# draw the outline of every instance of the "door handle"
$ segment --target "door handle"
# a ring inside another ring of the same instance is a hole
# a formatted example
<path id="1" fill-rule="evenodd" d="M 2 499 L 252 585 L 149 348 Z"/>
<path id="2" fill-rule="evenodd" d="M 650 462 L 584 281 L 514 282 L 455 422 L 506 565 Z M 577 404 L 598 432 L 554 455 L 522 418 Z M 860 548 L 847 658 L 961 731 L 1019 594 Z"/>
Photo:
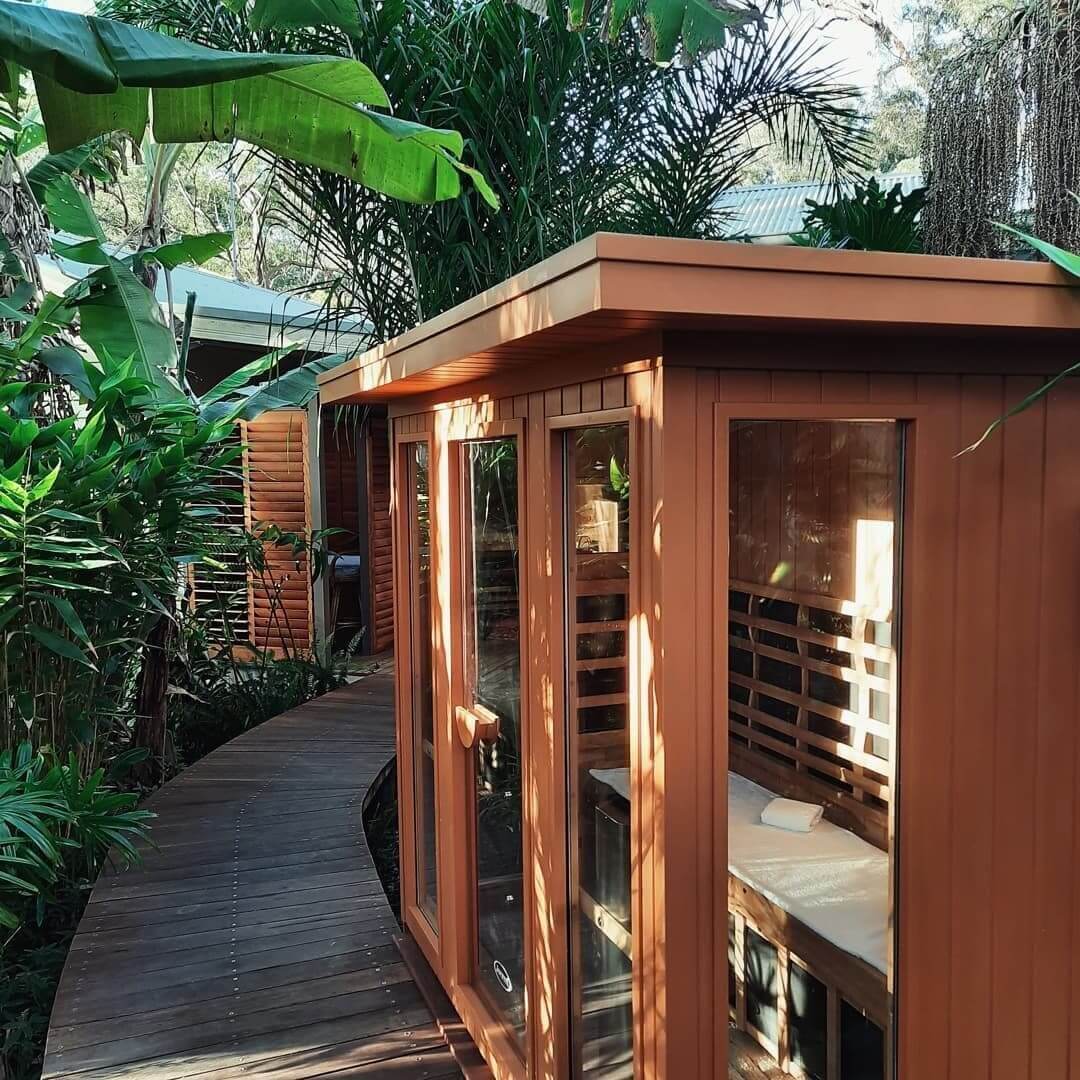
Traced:
<path id="1" fill-rule="evenodd" d="M 498 738 L 500 725 L 499 716 L 480 704 L 470 708 L 458 705 L 455 710 L 455 725 L 459 740 L 466 749 L 471 749 L 478 741 L 493 741 Z"/>

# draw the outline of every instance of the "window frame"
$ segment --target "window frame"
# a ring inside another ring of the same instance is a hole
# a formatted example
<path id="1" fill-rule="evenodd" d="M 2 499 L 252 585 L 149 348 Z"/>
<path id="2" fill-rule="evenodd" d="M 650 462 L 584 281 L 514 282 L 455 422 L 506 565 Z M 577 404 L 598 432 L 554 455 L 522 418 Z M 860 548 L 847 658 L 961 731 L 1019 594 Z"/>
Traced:
<path id="1" fill-rule="evenodd" d="M 812 403 L 721 400 L 713 402 L 714 482 L 713 570 L 714 580 L 714 715 L 719 719 L 716 734 L 716 763 L 725 769 L 715 785 L 715 829 L 727 829 L 727 697 L 728 675 L 727 642 L 729 611 L 728 593 L 730 528 L 728 519 L 731 433 L 735 421 L 893 422 L 898 426 L 899 444 L 896 552 L 894 571 L 894 636 L 896 655 L 892 709 L 896 734 L 895 759 L 892 763 L 892 796 L 888 808 L 889 846 L 889 900 L 887 988 L 891 1022 L 885 1033 L 886 1079 L 896 1078 L 900 1027 L 902 1023 L 896 980 L 900 967 L 902 862 L 901 857 L 900 803 L 903 797 L 903 727 L 904 655 L 913 653 L 910 643 L 911 625 L 905 618 L 906 584 L 911 581 L 916 548 L 907 535 L 916 520 L 914 492 L 919 439 L 923 423 L 932 416 L 931 406 L 895 402 L 844 404 L 824 401 Z M 726 887 L 716 891 L 716 925 L 727 926 L 730 912 Z M 723 963 L 717 965 L 717 1000 L 727 1002 L 726 943 Z"/>
<path id="2" fill-rule="evenodd" d="M 413 690 L 415 679 L 413 646 L 423 629 L 417 626 L 413 606 L 412 530 L 409 458 L 418 442 L 428 446 L 429 507 L 436 507 L 434 445 L 430 432 L 395 434 L 392 459 L 394 500 L 393 521 L 395 581 L 408 584 L 408 590 L 395 590 L 396 678 L 397 715 L 409 723 L 396 725 L 399 830 L 400 834 L 399 871 L 402 920 L 435 971 L 443 971 L 445 915 L 444 894 L 446 885 L 440 821 L 444 786 L 440 779 L 445 709 L 440 700 L 435 632 L 440 604 L 438 593 L 434 512 L 428 511 L 431 536 L 429 644 L 431 655 L 435 827 L 434 832 L 437 890 L 435 926 L 419 901 L 417 828 L 416 823 L 418 765 L 414 743 L 415 716 Z"/>

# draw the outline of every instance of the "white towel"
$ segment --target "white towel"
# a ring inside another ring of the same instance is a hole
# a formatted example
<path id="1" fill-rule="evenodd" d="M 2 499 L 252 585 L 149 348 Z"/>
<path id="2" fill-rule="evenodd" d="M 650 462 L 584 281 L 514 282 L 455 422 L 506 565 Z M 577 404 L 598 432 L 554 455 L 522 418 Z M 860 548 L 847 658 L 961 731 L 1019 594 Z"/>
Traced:
<path id="1" fill-rule="evenodd" d="M 795 832 L 808 833 L 821 821 L 824 809 L 820 806 L 783 798 L 775 798 L 761 811 L 761 820 L 763 824 Z"/>

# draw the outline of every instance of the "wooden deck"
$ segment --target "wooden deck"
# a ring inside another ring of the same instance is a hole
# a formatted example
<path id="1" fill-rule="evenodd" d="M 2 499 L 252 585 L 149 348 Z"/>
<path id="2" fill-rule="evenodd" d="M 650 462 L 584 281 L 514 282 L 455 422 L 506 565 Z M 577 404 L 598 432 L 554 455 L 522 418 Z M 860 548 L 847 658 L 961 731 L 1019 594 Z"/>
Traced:
<path id="1" fill-rule="evenodd" d="M 71 950 L 56 999 L 42 1076 L 86 1080 L 224 1080 L 371 1077 L 399 1080 L 461 1076 L 391 939 L 398 929 L 367 849 L 361 818 L 365 795 L 394 752 L 393 675 L 381 672 L 276 718 L 218 749 L 164 787 L 150 802 L 158 817 L 152 833 L 159 850 L 148 850 L 142 867 L 99 879 Z"/>

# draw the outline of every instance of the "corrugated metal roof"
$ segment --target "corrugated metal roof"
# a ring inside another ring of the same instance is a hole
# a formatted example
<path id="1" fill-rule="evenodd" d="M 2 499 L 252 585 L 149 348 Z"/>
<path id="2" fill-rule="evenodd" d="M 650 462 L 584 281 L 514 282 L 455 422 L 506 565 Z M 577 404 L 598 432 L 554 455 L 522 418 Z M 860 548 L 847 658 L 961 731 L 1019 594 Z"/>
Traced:
<path id="1" fill-rule="evenodd" d="M 799 181 L 790 183 L 759 185 L 733 188 L 723 194 L 717 202 L 717 207 L 731 214 L 724 223 L 725 236 L 747 236 L 764 239 L 781 239 L 801 230 L 807 200 L 826 201 L 835 196 L 835 189 L 824 181 Z M 925 183 L 920 174 L 885 174 L 877 178 L 880 186 L 887 191 L 899 182 L 904 193 L 908 194 Z M 850 193 L 854 185 L 850 184 L 841 185 L 845 193 Z"/>
<path id="2" fill-rule="evenodd" d="M 228 278 L 198 267 L 180 266 L 172 271 L 172 293 L 177 317 L 182 316 L 187 292 L 194 292 L 197 298 L 192 331 L 197 338 L 275 347 L 295 342 L 315 352 L 349 351 L 370 344 L 371 325 L 354 317 L 336 317 L 324 308 L 306 299 Z M 83 278 L 95 268 L 50 252 L 37 258 L 45 286 L 51 291 L 61 293 L 74 281 Z M 155 290 L 156 296 L 164 311 L 168 306 L 168 286 L 164 274 L 159 274 Z M 54 238 L 67 243 L 77 242 L 79 238 L 59 232 Z M 108 245 L 108 250 L 115 255 L 131 254 L 129 249 Z"/>

